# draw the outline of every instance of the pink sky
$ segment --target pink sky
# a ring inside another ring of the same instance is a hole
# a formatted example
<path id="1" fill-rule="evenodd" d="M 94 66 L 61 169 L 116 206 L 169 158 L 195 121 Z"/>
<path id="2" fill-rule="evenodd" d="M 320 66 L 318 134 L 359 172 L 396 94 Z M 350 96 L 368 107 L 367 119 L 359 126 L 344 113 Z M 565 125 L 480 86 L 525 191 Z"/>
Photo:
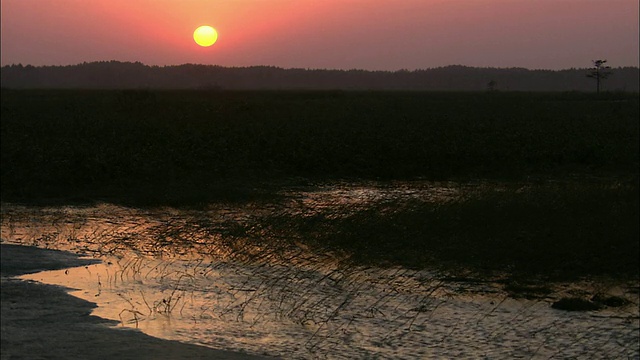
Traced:
<path id="1" fill-rule="evenodd" d="M 374 70 L 422 69 L 456 64 L 487 67 L 523 67 L 533 69 L 557 69 L 589 67 L 593 59 L 608 59 L 610 66 L 639 66 L 638 0 L 156 0 L 2 0 L 1 5 L 1 64 L 64 65 L 103 60 L 138 61 L 150 65 L 174 65 L 191 63 L 233 66 L 270 65 L 287 68 L 365 69 Z M 219 32 L 218 43 L 208 48 L 201 48 L 191 39 L 195 28 L 204 24 L 214 26 Z"/>

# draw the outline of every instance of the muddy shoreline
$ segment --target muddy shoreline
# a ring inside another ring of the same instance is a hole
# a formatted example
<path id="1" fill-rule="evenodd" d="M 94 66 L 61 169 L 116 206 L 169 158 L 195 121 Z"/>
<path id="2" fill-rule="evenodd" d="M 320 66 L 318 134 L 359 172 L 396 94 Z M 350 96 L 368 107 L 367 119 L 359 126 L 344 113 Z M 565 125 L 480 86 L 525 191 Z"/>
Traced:
<path id="1" fill-rule="evenodd" d="M 154 338 L 135 330 L 113 328 L 114 322 L 90 315 L 95 304 L 79 299 L 68 294 L 64 288 L 16 279 L 15 276 L 47 270 L 92 264 L 95 260 L 82 259 L 72 253 L 15 245 L 1 244 L 1 359 L 103 359 L 107 358 L 130 359 L 258 359 L 263 357 L 220 350 L 194 345 Z"/>

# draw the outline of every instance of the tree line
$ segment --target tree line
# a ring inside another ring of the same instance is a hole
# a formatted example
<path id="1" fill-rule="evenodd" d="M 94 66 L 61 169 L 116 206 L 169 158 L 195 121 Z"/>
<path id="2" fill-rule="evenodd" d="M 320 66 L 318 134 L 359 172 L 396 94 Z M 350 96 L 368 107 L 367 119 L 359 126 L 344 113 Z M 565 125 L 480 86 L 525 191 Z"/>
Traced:
<path id="1" fill-rule="evenodd" d="M 287 69 L 270 66 L 228 67 L 213 65 L 188 64 L 169 66 L 150 66 L 137 62 L 101 61 L 63 66 L 35 66 L 18 64 L 3 66 L 0 70 L 1 87 L 6 88 L 75 88 L 98 89 L 204 89 L 237 90 L 282 89 L 317 90 L 341 89 L 346 90 L 412 90 L 447 91 L 596 91 L 593 80 L 587 76 L 593 75 L 593 68 L 574 68 L 562 70 L 533 70 L 522 68 L 485 68 L 454 65 L 429 69 L 388 71 L 309 69 L 294 68 Z M 639 92 L 639 67 L 607 68 L 607 78 L 599 77 L 597 91 L 616 91 Z"/>

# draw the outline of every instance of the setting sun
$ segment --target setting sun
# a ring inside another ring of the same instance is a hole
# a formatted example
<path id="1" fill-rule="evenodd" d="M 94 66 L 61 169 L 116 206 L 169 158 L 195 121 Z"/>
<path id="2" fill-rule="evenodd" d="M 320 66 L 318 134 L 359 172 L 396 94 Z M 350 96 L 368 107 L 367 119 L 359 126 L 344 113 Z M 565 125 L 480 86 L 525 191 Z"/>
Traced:
<path id="1" fill-rule="evenodd" d="M 200 26 L 194 31 L 193 38 L 197 44 L 203 47 L 207 47 L 213 45 L 217 40 L 218 35 L 216 30 L 210 26 Z"/>

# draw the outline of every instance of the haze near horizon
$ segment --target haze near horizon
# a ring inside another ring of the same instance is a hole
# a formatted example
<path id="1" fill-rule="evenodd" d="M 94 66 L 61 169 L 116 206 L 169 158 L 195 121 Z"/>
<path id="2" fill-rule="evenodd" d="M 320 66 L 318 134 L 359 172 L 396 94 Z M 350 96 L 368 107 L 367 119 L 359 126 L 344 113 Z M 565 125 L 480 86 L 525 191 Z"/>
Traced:
<path id="1" fill-rule="evenodd" d="M 532 69 L 560 69 L 588 67 L 594 59 L 608 59 L 610 66 L 639 66 L 638 2 L 634 0 L 482 0 L 401 0 L 392 2 L 371 0 L 245 0 L 225 1 L 175 0 L 103 1 L 55 0 L 20 0 L 2 0 L 1 19 L 2 64 L 67 65 L 96 61 L 138 61 L 150 65 L 177 65 L 187 63 L 228 66 L 263 65 L 292 68 L 388 70 L 431 68 L 456 64 L 479 67 L 522 67 Z M 193 31 L 200 25 L 210 25 L 218 31 L 218 41 L 212 46 L 204 48 L 197 45 L 192 38 Z"/>

